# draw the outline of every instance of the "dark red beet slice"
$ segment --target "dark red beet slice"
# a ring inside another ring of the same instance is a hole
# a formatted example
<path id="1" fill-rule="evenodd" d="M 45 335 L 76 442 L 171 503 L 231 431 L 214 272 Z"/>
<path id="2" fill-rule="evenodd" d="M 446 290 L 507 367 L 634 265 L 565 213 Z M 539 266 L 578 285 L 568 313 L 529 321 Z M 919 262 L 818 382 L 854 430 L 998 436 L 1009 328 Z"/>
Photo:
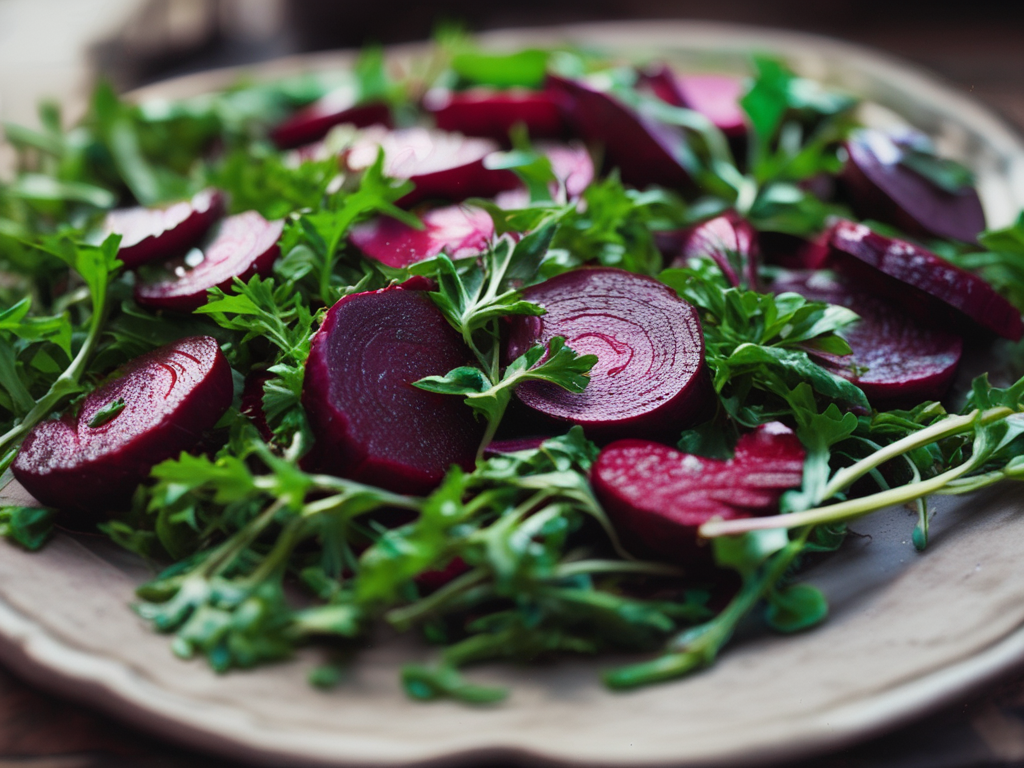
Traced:
<path id="1" fill-rule="evenodd" d="M 128 270 L 146 263 L 173 258 L 180 255 L 200 241 L 210 227 L 224 213 L 224 197 L 218 190 L 207 189 L 198 193 L 189 201 L 183 201 L 164 208 L 151 208 L 137 207 L 112 211 L 107 214 L 103 223 L 104 234 L 118 234 L 122 236 L 118 256 Z"/>
<path id="2" fill-rule="evenodd" d="M 844 357 L 818 355 L 828 369 L 858 385 L 873 404 L 885 403 L 889 406 L 913 405 L 928 399 L 939 399 L 946 393 L 955 375 L 964 345 L 959 335 L 919 321 L 893 302 L 854 288 L 838 276 L 826 271 L 788 273 L 779 278 L 772 286 L 774 293 L 793 292 L 812 300 L 848 307 L 862 318 L 842 332 L 853 352 Z"/>
<path id="3" fill-rule="evenodd" d="M 691 258 L 708 257 L 716 263 L 732 286 L 753 290 L 760 290 L 758 271 L 760 255 L 757 233 L 751 225 L 732 212 L 701 223 L 689 230 L 685 237 L 679 255 L 671 266 L 684 268 Z"/>
<path id="4" fill-rule="evenodd" d="M 457 132 L 470 136 L 490 138 L 502 143 L 508 143 L 510 129 L 518 123 L 525 126 L 531 139 L 546 138 L 559 138 L 565 133 L 566 127 L 559 106 L 548 92 L 519 89 L 500 91 L 479 88 L 458 92 L 436 89 L 428 92 L 423 99 L 424 109 L 433 114 L 438 129 Z"/>
<path id="5" fill-rule="evenodd" d="M 986 226 L 984 213 L 976 190 L 970 186 L 955 193 L 947 191 L 899 162 L 904 152 L 903 145 L 913 137 L 892 136 L 877 130 L 866 129 L 856 133 L 846 144 L 849 159 L 844 168 L 842 179 L 856 214 L 863 218 L 872 218 L 893 224 L 915 236 L 937 235 L 973 243 Z"/>
<path id="6" fill-rule="evenodd" d="M 499 148 L 495 141 L 479 138 L 468 138 L 458 134 L 414 128 L 391 131 L 372 128 L 363 132 L 347 153 L 345 163 L 350 170 L 359 171 L 370 167 L 376 159 L 380 147 L 385 153 L 384 174 L 392 178 L 413 181 L 415 189 L 399 201 L 400 205 L 409 206 L 426 199 L 439 198 L 458 201 L 474 196 L 491 197 L 502 191 L 518 187 L 518 179 L 512 172 L 505 170 L 489 170 L 484 165 L 484 159 Z"/>
<path id="7" fill-rule="evenodd" d="M 928 302 L 939 308 L 954 309 L 997 334 L 1015 341 L 1024 335 L 1020 312 L 982 279 L 957 267 L 926 249 L 905 241 L 885 237 L 873 232 L 865 225 L 841 220 L 832 228 L 829 241 L 836 267 L 852 276 L 863 285 L 870 285 L 872 291 L 901 302 L 904 306 L 921 305 L 922 311 L 927 312 Z"/>
<path id="8" fill-rule="evenodd" d="M 694 188 L 693 181 L 681 162 L 682 153 L 686 140 L 681 131 L 646 117 L 620 102 L 613 96 L 585 83 L 549 75 L 548 88 L 556 95 L 570 125 L 585 141 L 603 144 L 605 151 L 606 166 L 619 168 L 622 180 L 627 183 L 639 187 L 655 184 L 688 191 Z"/>
<path id="9" fill-rule="evenodd" d="M 301 109 L 271 131 L 270 135 L 276 146 L 281 149 L 295 148 L 321 139 L 335 126 L 348 123 L 360 128 L 378 124 L 391 126 L 391 113 L 388 105 L 381 102 L 358 103 L 358 97 L 355 87 L 342 87 L 325 95 L 311 104 Z"/>
<path id="10" fill-rule="evenodd" d="M 478 255 L 486 250 L 494 232 L 493 220 L 487 212 L 478 208 L 460 205 L 434 209 L 421 216 L 425 228 L 419 231 L 391 217 L 383 216 L 353 228 L 350 234 L 350 241 L 368 256 L 390 267 L 399 268 L 433 257 L 443 252 L 454 260 Z"/>
<path id="11" fill-rule="evenodd" d="M 592 158 L 584 145 L 579 143 L 561 144 L 546 142 L 538 142 L 534 147 L 548 157 L 552 170 L 557 182 L 551 185 L 551 195 L 556 202 L 563 203 L 580 197 L 593 180 L 595 171 Z M 495 201 L 500 207 L 507 209 L 523 208 L 529 205 L 530 201 L 529 193 L 523 185 L 509 191 L 503 192 L 496 196 Z"/>
<path id="12" fill-rule="evenodd" d="M 728 137 L 737 138 L 745 136 L 747 131 L 746 115 L 739 101 L 744 93 L 744 82 L 739 78 L 725 75 L 707 74 L 682 75 L 675 73 L 668 67 L 661 67 L 647 75 L 647 81 L 655 94 L 664 101 L 674 106 L 683 107 L 703 114 Z"/>
<path id="13" fill-rule="evenodd" d="M 490 441 L 484 452 L 485 459 L 498 455 L 514 453 L 530 450 L 538 449 L 550 437 L 544 436 L 538 436 L 536 437 L 524 437 Z"/>
<path id="14" fill-rule="evenodd" d="M 485 427 L 458 398 L 432 393 L 413 387 L 412 383 L 428 375 L 442 375 L 471 361 L 472 354 L 425 293 L 395 287 L 345 297 L 332 307 L 314 338 L 306 369 L 302 398 L 315 438 L 315 446 L 307 461 L 312 470 L 330 472 L 404 493 L 426 493 L 436 486 L 453 463 L 471 469 Z"/>
<path id="15" fill-rule="evenodd" d="M 266 383 L 274 378 L 274 374 L 260 372 L 251 374 L 246 379 L 241 396 L 240 411 L 243 415 L 247 416 L 256 428 L 263 440 L 269 442 L 273 437 L 273 433 L 268 424 L 263 404 L 264 388 Z"/>
<path id="16" fill-rule="evenodd" d="M 152 466 L 198 444 L 204 432 L 212 428 L 231 404 L 233 385 L 230 367 L 213 337 L 199 336 L 185 338 L 136 358 L 118 370 L 112 378 L 84 399 L 77 414 L 65 414 L 61 419 L 42 422 L 28 434 L 13 465 L 14 475 L 39 502 L 59 509 L 98 515 L 125 506 L 137 485 L 147 477 Z M 107 420 L 97 419 L 98 414 L 120 399 L 125 407 Z"/>
<path id="17" fill-rule="evenodd" d="M 512 360 L 537 343 L 545 343 L 560 335 L 578 354 L 594 354 L 599 358 L 591 373 L 585 392 L 576 395 L 544 382 L 528 382 L 515 390 L 520 401 L 550 417 L 582 425 L 589 436 L 596 439 L 667 434 L 708 417 L 715 403 L 705 365 L 702 329 L 695 309 L 657 280 L 616 269 L 596 268 L 567 272 L 526 290 L 523 297 L 547 309 L 543 317 L 513 317 L 507 356 Z"/>
<path id="18" fill-rule="evenodd" d="M 801 485 L 805 451 L 793 431 L 777 422 L 763 425 L 739 439 L 733 459 L 725 461 L 685 454 L 665 445 L 641 440 L 620 440 L 603 449 L 592 469 L 591 479 L 594 490 L 627 549 L 637 554 L 684 565 L 707 564 L 710 548 L 698 548 L 697 531 L 700 525 L 717 516 L 727 520 L 774 512 L 783 491 Z"/>
<path id="19" fill-rule="evenodd" d="M 138 304 L 152 309 L 166 309 L 184 312 L 189 312 L 206 303 L 208 290 L 214 287 L 229 288 L 236 276 L 245 281 L 256 275 L 267 276 L 280 252 L 277 242 L 283 230 L 283 221 L 268 221 L 254 210 L 223 219 L 213 238 L 200 252 L 196 250 L 167 265 L 170 275 L 153 282 L 137 282 L 135 290 L 135 298 Z"/>

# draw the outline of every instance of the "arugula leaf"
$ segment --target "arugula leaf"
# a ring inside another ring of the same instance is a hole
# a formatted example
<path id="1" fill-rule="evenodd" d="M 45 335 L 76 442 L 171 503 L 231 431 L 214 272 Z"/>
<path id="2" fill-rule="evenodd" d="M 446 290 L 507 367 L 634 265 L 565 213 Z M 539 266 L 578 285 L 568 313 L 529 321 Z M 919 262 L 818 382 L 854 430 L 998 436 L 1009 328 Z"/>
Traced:
<path id="1" fill-rule="evenodd" d="M 52 535 L 54 511 L 46 508 L 14 506 L 2 506 L 0 510 L 0 535 L 14 542 L 29 551 L 38 551 Z"/>

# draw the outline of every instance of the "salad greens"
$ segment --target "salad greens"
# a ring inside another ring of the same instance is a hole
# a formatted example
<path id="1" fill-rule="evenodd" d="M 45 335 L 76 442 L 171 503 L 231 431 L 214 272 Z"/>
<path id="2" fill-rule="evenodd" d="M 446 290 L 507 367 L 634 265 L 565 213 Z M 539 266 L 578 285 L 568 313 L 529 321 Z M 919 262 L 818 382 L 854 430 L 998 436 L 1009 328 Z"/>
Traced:
<path id="1" fill-rule="evenodd" d="M 266 132 L 296 108 L 328 92 L 332 83 L 311 76 L 277 84 L 243 83 L 220 94 L 171 103 L 132 104 L 101 82 L 83 121 L 66 128 L 56 106 L 42 106 L 40 131 L 6 125 L 6 138 L 18 152 L 17 175 L 0 184 L 0 472 L 12 464 L 22 439 L 39 422 L 70 407 L 121 363 L 179 337 L 199 333 L 215 336 L 236 374 L 236 393 L 255 380 L 267 429 L 263 434 L 237 399 L 207 446 L 157 465 L 128 510 L 99 525 L 112 540 L 158 566 L 160 574 L 139 588 L 137 609 L 182 657 L 203 656 L 217 672 L 281 659 L 306 642 L 329 640 L 329 661 L 310 674 L 314 685 L 336 685 L 376 623 L 418 633 L 440 648 L 436 664 L 407 666 L 402 684 L 415 699 L 450 697 L 473 703 L 497 702 L 506 692 L 468 683 L 460 669 L 488 659 L 529 660 L 552 653 L 592 654 L 611 649 L 655 654 L 653 658 L 606 672 L 608 686 L 625 688 L 673 678 L 713 663 L 741 621 L 757 611 L 776 632 L 801 632 L 826 618 L 823 594 L 793 578 L 803 554 L 838 549 L 851 521 L 892 504 L 917 504 L 916 547 L 927 546 L 929 494 L 964 494 L 1005 479 L 1024 479 L 1024 379 L 1003 389 L 977 378 L 961 407 L 927 401 L 907 410 L 878 411 L 854 382 L 819 364 L 819 356 L 850 353 L 842 332 L 858 319 L 851 310 L 786 293 L 774 296 L 731 286 L 710 258 L 666 268 L 658 238 L 730 209 L 764 231 L 812 238 L 845 205 L 816 197 L 807 182 L 842 168 L 842 142 L 855 127 L 855 99 L 799 77 L 779 60 L 756 56 L 742 102 L 751 129 L 741 154 L 704 115 L 658 101 L 640 88 L 637 73 L 575 51 L 490 53 L 451 32 L 439 44 L 426 81 L 391 79 L 380 50 L 367 51 L 349 77 L 364 100 L 385 99 L 407 120 L 426 86 L 539 87 L 547 71 L 604 76 L 622 102 L 687 134 L 686 166 L 703 191 L 689 201 L 670 189 L 626 187 L 614 170 L 593 182 L 577 201 L 552 195 L 553 167 L 519 130 L 512 149 L 488 162 L 520 174 L 530 200 L 513 209 L 473 199 L 494 218 L 495 236 L 481 257 L 453 261 L 445 253 L 400 270 L 367 259 L 346 239 L 353 226 L 381 214 L 421 228 L 419 217 L 399 205 L 413 183 L 387 177 L 383 152 L 363 173 L 343 173 L 335 156 L 317 160 L 274 149 Z M 588 263 L 656 276 L 700 311 L 716 405 L 706 421 L 677 435 L 682 451 L 727 458 L 741 432 L 775 420 L 792 425 L 806 451 L 802 488 L 785 493 L 777 516 L 708 521 L 702 528 L 720 568 L 737 572 L 740 586 L 725 597 L 713 574 L 636 558 L 624 548 L 587 480 L 599 448 L 577 427 L 511 454 L 487 452 L 522 381 L 542 381 L 583 393 L 597 357 L 578 354 L 560 337 L 513 360 L 502 359 L 503 318 L 544 313 L 521 296 L 524 287 Z M 415 381 L 421 390 L 460 397 L 487 426 L 472 470 L 453 467 L 437 490 L 423 497 L 408 496 L 302 467 L 313 437 L 301 402 L 306 358 L 324 311 L 343 297 L 412 279 L 432 280 L 430 298 L 474 354 L 469 364 Z M 208 303 L 186 316 L 146 312 L 131 300 L 131 277 L 117 259 L 119 236 L 97 236 L 104 213 L 116 205 L 168 203 L 212 185 L 226 192 L 231 209 L 287 220 L 274 273 L 210 291 Z M 1024 215 L 1015 225 L 945 249 L 952 261 L 981 275 L 1024 308 Z M 42 547 L 58 512 L 2 506 L 0 533 L 28 550 Z M 963 169 L 920 153 L 907 156 L 914 169 L 953 190 L 971 182 Z M 112 401 L 89 426 L 100 427 L 126 406 Z"/>

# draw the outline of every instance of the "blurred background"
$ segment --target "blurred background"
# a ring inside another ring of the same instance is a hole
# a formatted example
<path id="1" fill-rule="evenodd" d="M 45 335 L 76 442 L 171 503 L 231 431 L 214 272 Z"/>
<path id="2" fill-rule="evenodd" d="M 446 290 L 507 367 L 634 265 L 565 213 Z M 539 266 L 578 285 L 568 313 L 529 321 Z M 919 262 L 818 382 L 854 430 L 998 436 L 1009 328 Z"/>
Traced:
<path id="1" fill-rule="evenodd" d="M 448 0 L 442 5 L 416 0 L 391 0 L 387 3 L 346 0 L 0 0 L 0 121 L 33 124 L 36 103 L 42 96 L 67 102 L 81 96 L 97 72 L 106 75 L 122 90 L 182 73 L 235 64 L 244 64 L 307 51 L 429 38 L 438 21 L 460 21 L 470 30 L 630 18 L 687 18 L 786 28 L 829 35 L 879 48 L 922 65 L 990 104 L 1024 128 L 1024 1 L 977 0 L 952 5 L 914 0 L 567 0 L 516 0 L 512 1 Z"/>

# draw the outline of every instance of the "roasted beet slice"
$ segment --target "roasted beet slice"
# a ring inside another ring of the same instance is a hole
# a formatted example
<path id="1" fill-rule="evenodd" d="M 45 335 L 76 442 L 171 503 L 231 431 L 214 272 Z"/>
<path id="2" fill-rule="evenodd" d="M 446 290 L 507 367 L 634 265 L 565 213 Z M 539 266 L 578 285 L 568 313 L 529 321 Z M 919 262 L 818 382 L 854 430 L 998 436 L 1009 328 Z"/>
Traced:
<path id="1" fill-rule="evenodd" d="M 956 192 L 949 192 L 900 162 L 904 153 L 916 137 L 912 132 L 893 136 L 874 129 L 864 129 L 854 134 L 846 145 L 849 158 L 844 168 L 842 179 L 855 213 L 862 218 L 872 218 L 893 224 L 916 236 L 937 236 L 973 242 L 986 227 L 985 217 L 976 189 L 968 186 Z"/>
<path id="2" fill-rule="evenodd" d="M 39 502 L 59 509 L 101 516 L 108 511 L 125 507 L 137 485 L 147 477 L 153 465 L 196 446 L 204 432 L 212 428 L 231 404 L 233 386 L 231 369 L 213 337 L 199 336 L 185 338 L 136 358 L 118 370 L 113 377 L 85 398 L 77 412 L 38 424 L 27 436 L 12 467 L 16 478 Z"/>
<path id="3" fill-rule="evenodd" d="M 685 267 L 690 259 L 703 256 L 712 259 L 732 286 L 752 290 L 760 290 L 758 272 L 760 253 L 757 233 L 750 224 L 732 212 L 704 222 L 690 229 L 684 237 L 680 252 L 672 266 Z"/>
<path id="4" fill-rule="evenodd" d="M 519 123 L 525 126 L 531 139 L 560 138 L 567 130 L 558 104 L 547 91 L 533 91 L 522 89 L 500 91 L 478 88 L 460 92 L 437 89 L 428 92 L 423 99 L 424 109 L 433 114 L 438 129 L 491 139 L 503 143 L 508 143 L 510 130 Z"/>
<path id="5" fill-rule="evenodd" d="M 783 491 L 801 485 L 805 451 L 793 431 L 777 422 L 763 425 L 739 439 L 732 459 L 725 461 L 685 454 L 663 444 L 634 439 L 617 441 L 603 449 L 592 469 L 591 479 L 594 490 L 627 549 L 640 556 L 652 557 L 685 566 L 704 565 L 709 561 L 709 548 L 698 548 L 697 531 L 700 525 L 715 517 L 727 520 L 774 512 Z"/>
<path id="6" fill-rule="evenodd" d="M 956 373 L 963 347 L 961 336 L 931 324 L 922 323 L 893 302 L 855 288 L 840 276 L 827 271 L 786 273 L 771 286 L 774 293 L 793 292 L 812 300 L 848 307 L 860 316 L 860 320 L 840 333 L 852 348 L 852 354 L 842 357 L 817 354 L 826 368 L 858 385 L 874 405 L 911 406 L 928 399 L 939 399 L 946 393 Z"/>
<path id="7" fill-rule="evenodd" d="M 696 310 L 657 280 L 616 269 L 594 268 L 565 273 L 524 291 L 524 298 L 543 307 L 547 313 L 539 317 L 514 317 L 508 343 L 508 357 L 512 360 L 537 343 L 545 343 L 560 335 L 578 353 L 598 356 L 585 392 L 576 395 L 544 382 L 530 382 L 517 388 L 516 394 L 523 403 L 551 417 L 581 425 L 592 439 L 613 439 L 623 436 L 648 436 L 669 434 L 709 416 L 715 405 L 705 364 L 702 330 Z"/>
<path id="8" fill-rule="evenodd" d="M 223 219 L 213 238 L 201 251 L 197 249 L 166 265 L 168 273 L 151 282 L 140 281 L 136 284 L 135 297 L 138 304 L 153 309 L 166 309 L 184 312 L 189 312 L 206 303 L 208 290 L 213 287 L 228 288 L 236 276 L 245 281 L 257 274 L 267 276 L 280 252 L 277 242 L 283 230 L 283 221 L 268 221 L 254 210 Z"/>
<path id="9" fill-rule="evenodd" d="M 556 202 L 563 203 L 580 197 L 593 180 L 595 171 L 592 159 L 585 146 L 577 142 L 562 144 L 546 142 L 538 142 L 534 147 L 548 157 L 556 182 L 551 185 L 551 196 Z M 530 202 L 529 191 L 521 185 L 514 189 L 496 195 L 495 201 L 501 208 L 514 209 L 528 206 Z"/>
<path id="10" fill-rule="evenodd" d="M 679 75 L 667 67 L 661 67 L 647 74 L 646 79 L 653 92 L 666 103 L 701 113 L 730 138 L 739 138 L 745 136 L 747 131 L 746 115 L 740 103 L 745 87 L 742 79 L 726 75 L 710 74 Z"/>
<path id="11" fill-rule="evenodd" d="M 396 287 L 347 296 L 333 306 L 314 337 L 306 368 L 302 399 L 316 440 L 307 466 L 405 493 L 426 493 L 436 486 L 453 464 L 471 469 L 485 427 L 458 398 L 428 392 L 414 387 L 412 383 L 428 375 L 442 375 L 471 361 L 472 354 L 425 293 Z"/>
<path id="12" fill-rule="evenodd" d="M 982 279 L 957 267 L 926 249 L 905 241 L 885 237 L 873 232 L 866 225 L 841 220 L 832 228 L 829 240 L 836 268 L 849 274 L 874 292 L 913 308 L 920 314 L 934 313 L 933 307 L 950 315 L 949 308 L 957 310 L 951 321 L 958 326 L 963 315 L 999 335 L 1015 341 L 1024 335 L 1020 312 Z"/>
<path id="13" fill-rule="evenodd" d="M 487 212 L 479 208 L 458 205 L 430 210 L 421 216 L 425 229 L 418 230 L 390 217 L 382 216 L 351 229 L 350 241 L 366 255 L 390 267 L 401 268 L 444 253 L 454 260 L 478 255 L 486 250 L 494 232 L 493 220 Z"/>
<path id="14" fill-rule="evenodd" d="M 548 84 L 549 90 L 556 95 L 570 125 L 585 141 L 602 144 L 604 148 L 606 164 L 609 168 L 618 167 L 623 181 L 638 187 L 656 184 L 686 191 L 694 189 L 693 181 L 681 161 L 686 141 L 681 131 L 644 116 L 621 102 L 612 95 L 584 82 L 549 75 Z"/>
<path id="15" fill-rule="evenodd" d="M 159 208 L 136 207 L 111 211 L 105 218 L 103 224 L 104 234 L 120 234 L 122 238 L 117 256 L 129 270 L 146 263 L 173 258 L 182 254 L 200 241 L 210 227 L 224 213 L 224 197 L 218 190 L 206 189 L 193 196 L 191 200 L 179 202 L 167 207 Z"/>
<path id="16" fill-rule="evenodd" d="M 399 201 L 399 205 L 410 206 L 425 199 L 438 198 L 459 201 L 473 196 L 492 197 L 500 192 L 518 186 L 518 178 L 511 171 L 487 169 L 484 164 L 485 158 L 499 148 L 491 139 L 468 138 L 459 134 L 415 128 L 390 131 L 372 128 L 363 132 L 346 154 L 345 163 L 350 170 L 359 171 L 368 168 L 376 160 L 379 148 L 384 148 L 384 174 L 392 178 L 413 181 L 415 189 Z"/>
<path id="17" fill-rule="evenodd" d="M 348 123 L 360 128 L 378 124 L 391 126 L 391 112 L 389 106 L 382 102 L 371 102 L 359 103 L 357 91 L 353 86 L 347 86 L 332 91 L 311 104 L 301 109 L 272 130 L 270 136 L 279 149 L 289 149 L 301 146 L 321 139 L 335 126 Z"/>

